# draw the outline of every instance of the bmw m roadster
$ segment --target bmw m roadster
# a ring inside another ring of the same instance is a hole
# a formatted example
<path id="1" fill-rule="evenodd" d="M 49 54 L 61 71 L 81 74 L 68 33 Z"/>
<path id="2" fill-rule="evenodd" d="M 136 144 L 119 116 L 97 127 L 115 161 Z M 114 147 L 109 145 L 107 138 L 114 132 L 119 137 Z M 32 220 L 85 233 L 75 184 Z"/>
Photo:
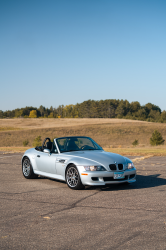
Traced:
<path id="1" fill-rule="evenodd" d="M 35 178 L 39 175 L 64 181 L 66 182 L 69 188 L 74 189 L 83 189 L 87 185 L 96 186 L 109 184 L 116 183 L 131 183 L 136 181 L 136 169 L 132 161 L 129 159 L 120 155 L 104 151 L 94 140 L 88 137 L 78 136 L 72 137 L 66 137 L 56 138 L 51 142 L 50 138 L 45 138 L 42 145 L 38 147 L 29 149 L 25 152 L 22 158 L 22 168 L 23 176 L 28 179 Z"/>

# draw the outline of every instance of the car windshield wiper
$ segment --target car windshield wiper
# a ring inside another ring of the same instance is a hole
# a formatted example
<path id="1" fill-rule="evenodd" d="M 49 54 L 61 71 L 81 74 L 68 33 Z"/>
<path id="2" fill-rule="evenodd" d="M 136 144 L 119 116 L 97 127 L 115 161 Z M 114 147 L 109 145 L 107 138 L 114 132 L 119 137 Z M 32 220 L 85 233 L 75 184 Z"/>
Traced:
<path id="1" fill-rule="evenodd" d="M 99 149 L 85 149 L 88 150 L 101 150 Z"/>
<path id="2" fill-rule="evenodd" d="M 79 150 L 66 150 L 68 151 L 63 151 L 62 153 L 75 151 L 81 151 Z"/>

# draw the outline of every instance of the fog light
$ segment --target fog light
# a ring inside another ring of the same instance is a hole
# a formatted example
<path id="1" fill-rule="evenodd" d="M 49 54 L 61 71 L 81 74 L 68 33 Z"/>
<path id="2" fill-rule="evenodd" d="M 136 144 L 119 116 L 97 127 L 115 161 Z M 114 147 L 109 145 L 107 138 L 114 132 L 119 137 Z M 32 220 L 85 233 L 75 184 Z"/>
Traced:
<path id="1" fill-rule="evenodd" d="M 99 181 L 102 181 L 103 183 L 103 178 L 101 177 L 99 177 Z"/>

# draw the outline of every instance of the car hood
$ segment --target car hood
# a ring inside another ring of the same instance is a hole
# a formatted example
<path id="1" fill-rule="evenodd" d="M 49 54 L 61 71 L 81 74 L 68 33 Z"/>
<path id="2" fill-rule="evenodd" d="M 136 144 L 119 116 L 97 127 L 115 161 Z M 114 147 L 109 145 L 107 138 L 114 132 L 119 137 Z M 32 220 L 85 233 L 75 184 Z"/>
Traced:
<path id="1" fill-rule="evenodd" d="M 96 150 L 92 151 L 88 151 L 72 152 L 68 153 L 68 155 L 80 158 L 83 160 L 84 158 L 84 161 L 86 164 L 85 160 L 87 160 L 87 164 L 89 161 L 93 161 L 97 164 L 100 164 L 108 168 L 109 165 L 111 164 L 115 164 L 115 161 L 118 165 L 119 163 L 124 164 L 128 163 L 126 162 L 127 158 L 117 154 L 103 151 L 101 150 Z"/>

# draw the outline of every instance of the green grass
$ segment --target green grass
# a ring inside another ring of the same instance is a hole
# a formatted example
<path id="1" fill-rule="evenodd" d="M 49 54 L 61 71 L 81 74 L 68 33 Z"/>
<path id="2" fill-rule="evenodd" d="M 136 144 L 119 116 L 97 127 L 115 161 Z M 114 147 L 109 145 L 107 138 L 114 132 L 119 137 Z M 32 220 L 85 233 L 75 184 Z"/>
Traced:
<path id="1" fill-rule="evenodd" d="M 8 126 L 10 127 L 6 126 L 4 127 L 0 127 L 0 131 L 9 131 L 16 130 L 20 130 L 20 128 L 12 127 Z"/>

